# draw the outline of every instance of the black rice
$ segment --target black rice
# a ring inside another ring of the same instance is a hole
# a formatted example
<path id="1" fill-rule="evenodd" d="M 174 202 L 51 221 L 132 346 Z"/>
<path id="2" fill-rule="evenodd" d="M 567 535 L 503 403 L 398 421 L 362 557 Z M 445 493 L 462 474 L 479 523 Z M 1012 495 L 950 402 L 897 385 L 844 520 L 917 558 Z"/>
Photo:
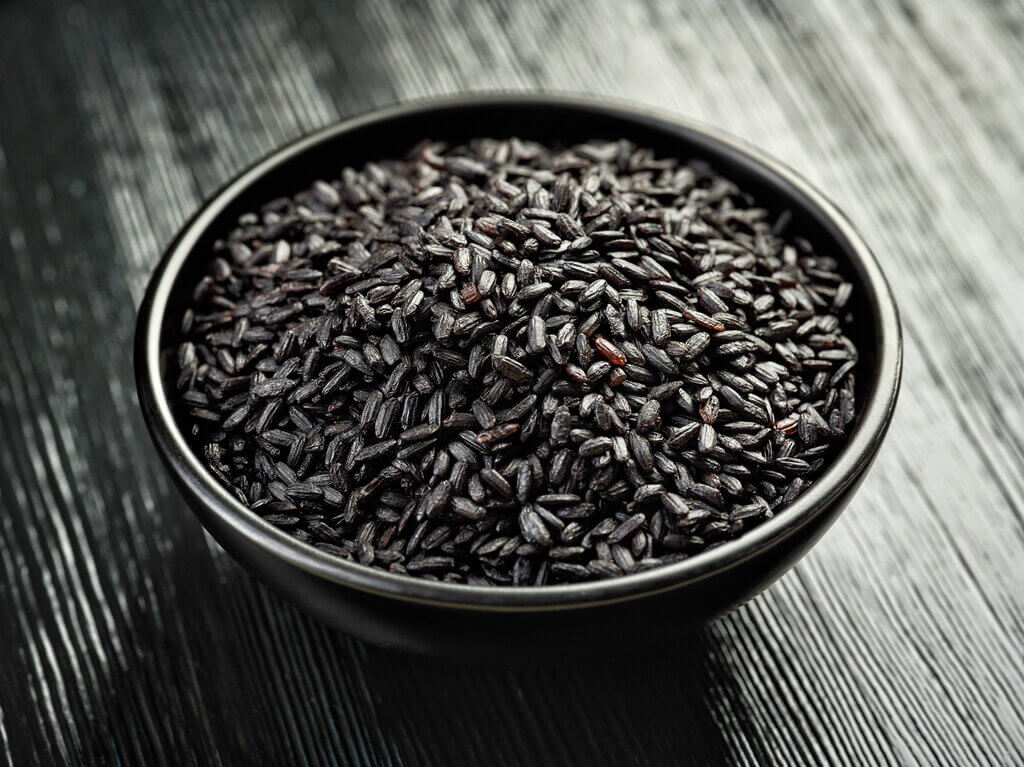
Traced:
<path id="1" fill-rule="evenodd" d="M 168 358 L 178 417 L 213 473 L 257 514 L 291 535 L 339 557 L 421 578 L 473 584 L 536 585 L 613 577 L 684 559 L 731 540 L 779 512 L 812 483 L 854 422 L 857 349 L 845 333 L 853 289 L 834 258 L 788 232 L 792 217 L 784 210 L 776 217 L 704 163 L 661 158 L 624 140 L 557 148 L 517 139 L 479 139 L 457 147 L 426 141 L 403 159 L 370 163 L 242 216 L 216 245 L 181 321 L 183 337 Z"/>

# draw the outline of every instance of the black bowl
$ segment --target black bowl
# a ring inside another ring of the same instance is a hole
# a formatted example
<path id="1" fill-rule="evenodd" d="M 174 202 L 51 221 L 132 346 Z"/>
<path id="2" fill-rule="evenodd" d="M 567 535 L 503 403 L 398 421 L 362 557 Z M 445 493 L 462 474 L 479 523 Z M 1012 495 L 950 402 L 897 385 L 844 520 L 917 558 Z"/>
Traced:
<path id="1" fill-rule="evenodd" d="M 835 520 L 865 476 L 890 422 L 901 378 L 901 331 L 893 296 L 872 253 L 836 208 L 792 171 L 717 131 L 633 107 L 580 98 L 531 95 L 460 98 L 392 107 L 340 122 L 283 148 L 246 171 L 211 198 L 177 236 L 156 268 L 139 312 L 135 349 L 136 377 L 141 408 L 154 443 L 192 510 L 217 541 L 248 570 L 313 616 L 352 635 L 382 645 L 446 657 L 504 660 L 642 647 L 709 621 L 757 594 L 797 561 Z M 515 136 L 561 143 L 597 138 L 628 138 L 668 156 L 705 158 L 769 209 L 793 211 L 792 229 L 815 242 L 819 252 L 833 252 L 845 262 L 857 288 L 850 306 L 858 320 L 851 333 L 861 352 L 857 421 L 848 441 L 813 485 L 784 511 L 738 539 L 679 563 L 601 582 L 533 588 L 467 586 L 432 582 L 398 575 L 335 558 L 290 537 L 243 506 L 215 478 L 188 445 L 172 411 L 164 384 L 165 348 L 175 347 L 180 317 L 214 239 L 230 230 L 239 215 L 272 198 L 301 190 L 315 179 L 336 173 L 344 166 L 401 154 L 424 138 L 458 141 L 476 136 Z"/>

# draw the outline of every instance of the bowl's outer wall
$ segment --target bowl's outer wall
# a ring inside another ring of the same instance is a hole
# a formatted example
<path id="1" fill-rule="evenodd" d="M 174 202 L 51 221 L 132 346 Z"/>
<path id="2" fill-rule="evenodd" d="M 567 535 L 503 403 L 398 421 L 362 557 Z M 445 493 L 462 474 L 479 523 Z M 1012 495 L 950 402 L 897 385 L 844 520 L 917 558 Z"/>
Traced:
<path id="1" fill-rule="evenodd" d="M 838 501 L 792 535 L 738 565 L 698 582 L 632 600 L 576 610 L 501 613 L 438 607 L 400 601 L 329 582 L 288 563 L 270 551 L 237 534 L 194 496 L 185 496 L 202 524 L 234 559 L 267 586 L 315 618 L 358 639 L 407 653 L 479 663 L 498 663 L 513 666 L 650 648 L 669 641 L 739 606 L 770 586 L 816 543 L 841 513 L 863 478 L 863 474 Z"/>
<path id="2" fill-rule="evenodd" d="M 181 491 L 202 523 L 231 555 L 268 585 L 319 619 L 354 636 L 387 646 L 429 654 L 484 659 L 535 657 L 546 650 L 571 647 L 580 652 L 632 647 L 703 623 L 748 600 L 793 565 L 836 519 L 863 477 L 875 453 L 860 460 L 840 493 L 799 527 L 750 556 L 693 582 L 621 602 L 564 611 L 481 612 L 440 604 L 417 604 L 358 590 L 295 566 L 224 518 L 225 511 L 211 507 L 208 493 L 183 467 L 183 461 L 153 405 L 140 344 L 150 311 L 151 290 L 142 306 L 136 356 L 140 398 L 148 428 Z M 267 200 L 301 190 L 317 178 L 332 178 L 345 166 L 395 155 L 427 138 L 454 142 L 478 136 L 517 136 L 565 144 L 590 138 L 628 138 L 661 154 L 705 159 L 776 214 L 787 208 L 793 212 L 792 229 L 819 245 L 831 243 L 841 260 L 846 241 L 839 226 L 819 213 L 800 187 L 708 135 L 666 119 L 607 106 L 521 102 L 479 104 L 470 102 L 432 106 L 334 135 L 302 152 L 279 162 L 246 189 L 206 226 L 186 262 L 174 283 L 161 324 L 161 348 L 173 347 L 179 334 L 178 323 L 192 287 L 205 269 L 203 254 L 236 223 L 237 217 Z M 861 353 L 858 400 L 863 404 L 879 376 L 880 315 L 859 290 L 850 307 L 860 320 L 851 331 Z M 867 276 L 854 258 L 852 278 L 863 286 Z"/>

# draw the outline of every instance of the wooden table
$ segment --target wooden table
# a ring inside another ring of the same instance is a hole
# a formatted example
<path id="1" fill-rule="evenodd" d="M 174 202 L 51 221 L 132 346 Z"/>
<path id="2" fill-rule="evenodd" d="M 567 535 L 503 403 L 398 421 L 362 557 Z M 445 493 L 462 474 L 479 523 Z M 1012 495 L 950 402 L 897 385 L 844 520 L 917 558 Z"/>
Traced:
<path id="1" fill-rule="evenodd" d="M 1024 400 L 1024 7 L 1007 2 L 658 2 L 333 2 L 254 0 L 48 3 L 0 3 L 0 688 L 0 749 L 9 763 L 453 765 L 793 763 L 1022 764 L 1024 755 Z M 479 89 L 571 90 L 627 98 L 701 119 L 754 142 L 807 175 L 847 211 L 878 255 L 898 295 L 906 334 L 905 378 L 898 415 L 875 468 L 846 514 L 813 552 L 768 592 L 669 654 L 518 673 L 430 664 L 358 644 L 317 624 L 263 589 L 204 536 L 160 467 L 137 412 L 129 350 L 136 307 L 160 250 L 203 197 L 244 166 L 278 145 L 337 118 L 399 100 Z"/>

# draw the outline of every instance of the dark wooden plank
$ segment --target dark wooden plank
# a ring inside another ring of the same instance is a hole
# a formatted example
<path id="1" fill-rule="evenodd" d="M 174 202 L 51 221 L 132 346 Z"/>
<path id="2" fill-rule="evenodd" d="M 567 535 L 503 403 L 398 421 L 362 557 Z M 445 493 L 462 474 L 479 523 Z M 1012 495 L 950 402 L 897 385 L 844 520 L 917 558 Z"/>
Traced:
<path id="1" fill-rule="evenodd" d="M 166 2 L 0 3 L 0 505 L 0 743 L 9 763 L 288 763 L 430 765 L 461 763 L 1007 764 L 1024 762 L 1024 419 L 1023 260 L 1024 124 L 1024 12 L 1019 5 L 915 2 L 667 4 L 646 0 L 585 4 L 476 2 Z M 205 194 L 272 147 L 341 116 L 397 100 L 468 90 L 535 88 L 619 96 L 703 119 L 763 146 L 819 183 L 852 217 L 884 262 L 902 306 L 908 344 L 902 405 L 877 466 L 842 521 L 795 570 L 765 594 L 669 653 L 527 673 L 426 664 L 360 645 L 317 625 L 253 583 L 193 523 L 152 454 L 135 409 L 129 349 L 135 307 L 159 250 Z"/>

